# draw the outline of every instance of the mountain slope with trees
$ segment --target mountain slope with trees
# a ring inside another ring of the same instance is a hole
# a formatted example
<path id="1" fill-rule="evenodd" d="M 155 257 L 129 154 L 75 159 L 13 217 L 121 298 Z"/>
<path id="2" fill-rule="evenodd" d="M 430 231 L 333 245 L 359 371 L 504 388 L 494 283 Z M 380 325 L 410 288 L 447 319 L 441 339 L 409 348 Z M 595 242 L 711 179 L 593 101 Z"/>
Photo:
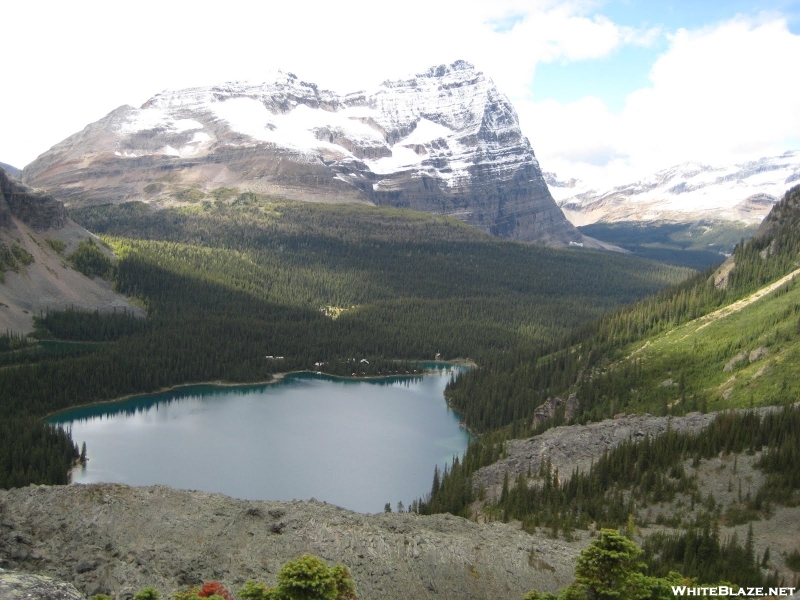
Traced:
<path id="1" fill-rule="evenodd" d="M 648 538 L 648 563 L 684 562 L 684 574 L 707 582 L 721 576 L 745 585 L 748 579 L 777 582 L 779 576 L 759 569 L 751 543 L 722 538 L 718 529 L 769 518 L 775 506 L 796 507 L 800 502 L 800 478 L 797 471 L 800 425 L 796 404 L 800 391 L 794 374 L 800 350 L 800 288 L 793 278 L 800 270 L 800 187 L 795 187 L 779 202 L 750 241 L 739 244 L 730 260 L 715 272 L 703 273 L 660 293 L 595 321 L 566 341 L 525 357 L 491 361 L 463 374 L 448 387 L 449 399 L 481 435 L 444 473 L 435 472 L 430 496 L 420 499 L 413 509 L 423 512 L 443 512 L 487 518 L 516 519 L 532 531 L 542 526 L 569 536 L 576 527 L 620 526 L 630 519 L 647 526 L 654 506 L 667 504 L 660 517 L 677 529 L 673 534 Z M 480 482 L 479 470 L 491 464 L 502 470 L 510 438 L 528 438 L 568 420 L 582 425 L 628 413 L 674 415 L 738 407 L 764 407 L 784 404 L 786 409 L 765 413 L 720 414 L 707 429 L 691 434 L 666 433 L 654 439 L 643 433 L 600 455 L 587 470 L 561 474 L 542 459 L 532 471 L 530 449 L 508 462 L 501 489 L 490 495 Z M 698 469 L 703 461 L 733 456 L 734 474 L 737 457 L 756 456 L 753 467 L 762 473 L 763 483 L 736 497 L 729 478 L 726 505 L 718 503 L 711 492 L 700 493 Z M 550 419 L 534 418 L 534 411 L 548 399 Z M 698 545 L 706 548 L 704 558 L 697 559 Z M 738 568 L 724 572 L 724 565 L 736 564 Z"/>
<path id="2" fill-rule="evenodd" d="M 478 431 L 511 426 L 522 436 L 531 433 L 530 423 L 534 410 L 549 397 L 577 394 L 578 406 L 574 419 L 579 422 L 611 417 L 618 412 L 641 412 L 683 414 L 695 410 L 781 403 L 786 397 L 796 397 L 800 391 L 794 378 L 788 377 L 798 349 L 800 293 L 793 278 L 760 300 L 746 304 L 747 297 L 800 268 L 800 187 L 794 187 L 775 207 L 752 240 L 739 244 L 731 258 L 715 272 L 700 273 L 675 286 L 585 325 L 569 338 L 520 357 L 492 357 L 478 368 L 460 376 L 447 392 L 453 406 L 464 414 L 468 425 Z M 713 314 L 722 308 L 727 316 L 719 318 Z"/>

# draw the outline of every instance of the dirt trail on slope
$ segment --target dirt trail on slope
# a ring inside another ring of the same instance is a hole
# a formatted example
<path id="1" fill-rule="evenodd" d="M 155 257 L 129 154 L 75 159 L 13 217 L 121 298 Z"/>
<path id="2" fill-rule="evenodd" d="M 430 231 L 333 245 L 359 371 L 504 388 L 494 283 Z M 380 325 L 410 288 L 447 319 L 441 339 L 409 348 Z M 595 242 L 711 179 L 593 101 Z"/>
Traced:
<path id="1" fill-rule="evenodd" d="M 796 275 L 800 274 L 800 268 L 796 270 L 776 281 L 758 290 L 749 296 L 711 313 L 696 320 L 704 323 L 698 327 L 697 331 L 724 317 L 739 311 L 770 293 L 785 283 L 793 279 Z"/>

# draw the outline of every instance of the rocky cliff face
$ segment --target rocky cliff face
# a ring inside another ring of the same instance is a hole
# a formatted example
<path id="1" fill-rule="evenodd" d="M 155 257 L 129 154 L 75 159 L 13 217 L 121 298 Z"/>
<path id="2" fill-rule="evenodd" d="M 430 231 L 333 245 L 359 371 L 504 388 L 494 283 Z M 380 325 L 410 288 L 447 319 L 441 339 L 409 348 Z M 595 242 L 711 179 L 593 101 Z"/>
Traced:
<path id="1" fill-rule="evenodd" d="M 364 202 L 397 206 L 455 216 L 474 226 L 501 237 L 559 245 L 588 242 L 565 218 L 551 197 L 530 144 L 521 133 L 514 108 L 489 79 L 468 63 L 462 62 L 439 66 L 406 80 L 386 81 L 373 91 L 339 95 L 298 79 L 292 74 L 278 73 L 272 82 L 257 85 L 237 83 L 158 94 L 138 109 L 125 105 L 50 149 L 23 170 L 23 181 L 48 190 L 70 205 L 141 200 L 160 203 L 199 199 L 222 187 L 279 195 L 298 200 Z"/>
<path id="2" fill-rule="evenodd" d="M 40 231 L 53 228 L 61 228 L 67 223 L 68 215 L 64 205 L 45 193 L 38 192 L 20 183 L 6 174 L 4 170 L 0 169 L 0 227 L 10 227 L 13 216 L 35 230 Z"/>
<path id="3" fill-rule="evenodd" d="M 571 420 L 577 411 L 578 405 L 577 394 L 571 393 L 566 400 L 560 397 L 553 397 L 549 398 L 535 409 L 530 428 L 534 429 L 557 415 L 559 411 L 563 411 L 563 420 L 566 424 Z"/>
<path id="4" fill-rule="evenodd" d="M 18 177 L 21 173 L 21 169 L 15 167 L 6 163 L 0 162 L 0 169 L 4 170 L 8 174 L 14 177 Z"/>

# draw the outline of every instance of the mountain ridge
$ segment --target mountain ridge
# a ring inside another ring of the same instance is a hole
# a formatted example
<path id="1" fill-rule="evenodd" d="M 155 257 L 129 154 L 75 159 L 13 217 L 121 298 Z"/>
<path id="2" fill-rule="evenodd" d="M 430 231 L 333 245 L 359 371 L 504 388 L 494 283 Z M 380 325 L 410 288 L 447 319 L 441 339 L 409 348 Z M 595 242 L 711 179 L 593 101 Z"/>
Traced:
<path id="1" fill-rule="evenodd" d="M 613 223 L 621 221 L 660 221 L 682 223 L 706 220 L 738 221 L 756 226 L 790 187 L 800 179 L 800 151 L 788 151 L 780 155 L 765 157 L 752 161 L 723 166 L 689 162 L 667 168 L 636 181 L 602 190 L 595 185 L 575 179 L 561 180 L 556 173 L 543 173 L 553 196 L 569 220 L 578 227 L 599 222 Z"/>
<path id="2" fill-rule="evenodd" d="M 230 188 L 299 200 L 373 203 L 449 215 L 497 236 L 558 246 L 578 244 L 594 247 L 609 247 L 583 235 L 569 223 L 551 197 L 528 139 L 522 135 L 514 108 L 488 77 L 463 60 L 401 80 L 384 82 L 373 91 L 339 95 L 298 79 L 294 74 L 278 72 L 274 81 L 261 84 L 233 83 L 157 94 L 138 109 L 124 105 L 45 152 L 23 170 L 22 180 L 48 190 L 71 207 L 136 200 L 165 205 L 210 199 Z"/>

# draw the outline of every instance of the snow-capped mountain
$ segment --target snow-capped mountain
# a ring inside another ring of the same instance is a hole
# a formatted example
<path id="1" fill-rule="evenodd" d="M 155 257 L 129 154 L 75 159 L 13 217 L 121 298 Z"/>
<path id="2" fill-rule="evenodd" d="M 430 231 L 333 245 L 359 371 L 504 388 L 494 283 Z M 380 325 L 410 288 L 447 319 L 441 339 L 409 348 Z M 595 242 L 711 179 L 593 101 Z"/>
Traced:
<path id="1" fill-rule="evenodd" d="M 603 191 L 575 179 L 563 181 L 551 172 L 544 175 L 553 196 L 569 220 L 577 226 L 600 222 L 638 221 L 694 222 L 704 219 L 744 222 L 750 224 L 758 224 L 788 189 L 800 182 L 800 152 L 791 151 L 778 156 L 726 167 L 687 163 L 663 170 L 643 180 Z"/>
<path id="2" fill-rule="evenodd" d="M 455 216 L 490 233 L 504 237 L 560 245 L 595 242 L 582 236 L 566 219 L 550 195 L 528 140 L 521 134 L 516 113 L 507 98 L 497 90 L 491 81 L 467 62 L 458 61 L 448 66 L 442 65 L 405 80 L 385 82 L 373 91 L 340 95 L 281 72 L 264 84 L 235 83 L 160 93 L 138 108 L 123 106 L 47 151 L 22 171 L 25 183 L 46 189 L 69 205 L 141 200 L 163 204 L 186 200 L 186 189 L 194 189 L 193 200 L 224 186 L 301 200 L 364 202 L 396 206 Z"/>

